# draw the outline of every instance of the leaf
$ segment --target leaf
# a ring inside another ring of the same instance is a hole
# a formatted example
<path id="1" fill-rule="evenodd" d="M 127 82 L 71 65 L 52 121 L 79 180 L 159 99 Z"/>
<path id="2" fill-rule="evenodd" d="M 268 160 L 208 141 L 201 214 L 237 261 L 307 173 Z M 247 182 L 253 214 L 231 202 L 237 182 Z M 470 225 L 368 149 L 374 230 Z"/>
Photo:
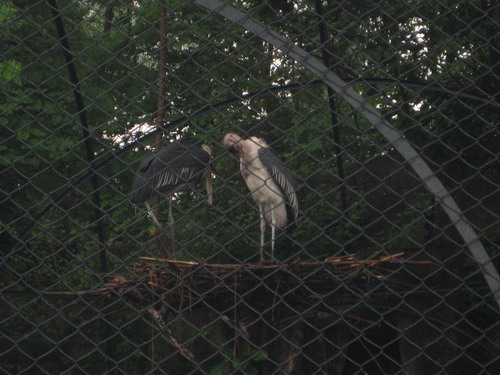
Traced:
<path id="1" fill-rule="evenodd" d="M 224 375 L 225 372 L 228 366 L 228 362 L 225 360 L 215 366 L 210 370 L 209 375 Z"/>
<path id="2" fill-rule="evenodd" d="M 21 64 L 15 60 L 11 59 L 0 63 L 0 78 L 3 80 L 8 81 L 12 80 L 17 85 L 21 84 L 20 72 L 22 68 Z"/>
<path id="3" fill-rule="evenodd" d="M 30 138 L 30 134 L 29 130 L 26 130 L 26 128 L 18 132 L 18 138 L 24 141 L 26 141 Z"/>
<path id="4" fill-rule="evenodd" d="M 252 356 L 257 350 L 250 346 L 251 345 L 245 344 L 243 348 L 243 353 L 242 351 L 243 356 L 248 357 Z"/>
<path id="5" fill-rule="evenodd" d="M 260 361 L 264 360 L 268 358 L 268 353 L 262 350 L 258 350 L 256 354 L 253 358 L 254 361 Z"/>
<path id="6" fill-rule="evenodd" d="M 17 11 L 12 5 L 8 3 L 5 3 L 0 5 L 0 22 L 3 22 L 12 18 Z"/>

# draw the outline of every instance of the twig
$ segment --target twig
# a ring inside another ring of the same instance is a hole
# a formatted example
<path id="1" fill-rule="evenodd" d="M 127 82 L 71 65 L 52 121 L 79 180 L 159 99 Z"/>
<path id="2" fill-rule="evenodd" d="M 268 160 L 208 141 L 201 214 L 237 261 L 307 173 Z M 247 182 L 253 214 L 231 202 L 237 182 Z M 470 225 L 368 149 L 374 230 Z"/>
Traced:
<path id="1" fill-rule="evenodd" d="M 157 310 L 150 306 L 147 310 L 164 335 L 165 335 L 166 339 L 179 349 L 180 354 L 189 359 L 192 360 L 194 359 L 194 354 L 185 346 L 181 344 L 179 340 L 175 337 L 170 329 L 164 321 L 162 313 L 162 309 Z"/>

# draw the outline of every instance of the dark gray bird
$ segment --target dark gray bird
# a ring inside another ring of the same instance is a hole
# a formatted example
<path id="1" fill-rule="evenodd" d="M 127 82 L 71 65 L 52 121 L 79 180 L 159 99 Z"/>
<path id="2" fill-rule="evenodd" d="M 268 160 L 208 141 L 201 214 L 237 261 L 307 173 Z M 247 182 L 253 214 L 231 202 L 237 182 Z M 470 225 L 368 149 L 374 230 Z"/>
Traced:
<path id="1" fill-rule="evenodd" d="M 261 245 L 260 254 L 261 261 L 263 260 L 265 231 L 266 225 L 270 226 L 272 234 L 271 255 L 274 259 L 274 246 L 276 235 L 275 230 L 292 231 L 298 216 L 298 201 L 290 172 L 262 138 L 252 137 L 244 139 L 235 134 L 229 133 L 224 137 L 223 142 L 225 147 L 239 156 L 241 173 L 252 196 L 259 208 L 260 214 Z"/>
<path id="2" fill-rule="evenodd" d="M 148 156 L 142 162 L 135 176 L 132 187 L 132 203 L 138 206 L 145 205 L 152 220 L 159 228 L 163 228 L 154 214 L 148 202 L 152 198 L 156 195 L 163 194 L 170 196 L 188 186 L 192 187 L 204 179 L 209 204 L 212 204 L 213 187 L 212 186 L 212 170 L 210 164 L 212 154 L 211 150 L 208 146 L 197 141 L 185 139 L 181 139 L 173 142 Z"/>

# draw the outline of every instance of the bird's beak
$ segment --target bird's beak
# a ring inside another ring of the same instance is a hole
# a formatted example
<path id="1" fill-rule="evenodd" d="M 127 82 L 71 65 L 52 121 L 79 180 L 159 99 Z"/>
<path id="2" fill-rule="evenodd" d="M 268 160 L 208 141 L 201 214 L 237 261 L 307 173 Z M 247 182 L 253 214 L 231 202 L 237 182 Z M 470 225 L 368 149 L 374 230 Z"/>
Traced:
<path id="1" fill-rule="evenodd" d="M 238 155 L 241 153 L 242 147 L 241 139 L 230 145 L 232 146 L 227 147 L 227 150 L 232 153 Z"/>
<path id="2" fill-rule="evenodd" d="M 235 146 L 237 145 L 233 145 L 227 148 L 227 149 L 230 153 L 237 154 L 238 154 L 238 150 L 239 151 L 237 147 Z"/>
<path id="3" fill-rule="evenodd" d="M 209 205 L 213 205 L 213 191 L 212 174 L 212 170 L 211 172 L 212 167 L 210 165 L 210 167 L 206 169 L 204 175 L 205 185 L 207 193 L 207 198 Z"/>
<path id="4" fill-rule="evenodd" d="M 223 143 L 226 149 L 230 152 L 235 154 L 239 154 L 241 150 L 241 141 L 242 139 L 238 136 L 234 134 L 228 134 L 223 138 Z"/>

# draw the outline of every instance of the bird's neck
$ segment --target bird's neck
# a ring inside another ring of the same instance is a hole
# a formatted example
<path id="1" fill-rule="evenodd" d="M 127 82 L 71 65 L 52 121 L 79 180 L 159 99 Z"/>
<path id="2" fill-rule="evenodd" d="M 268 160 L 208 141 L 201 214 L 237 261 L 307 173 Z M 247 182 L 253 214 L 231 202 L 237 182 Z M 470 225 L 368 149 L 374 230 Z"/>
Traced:
<path id="1" fill-rule="evenodd" d="M 258 155 L 258 150 L 262 147 L 268 147 L 267 143 L 263 139 L 255 137 L 251 137 L 241 141 L 239 151 L 240 157 L 243 159 L 250 160 L 256 158 Z"/>

